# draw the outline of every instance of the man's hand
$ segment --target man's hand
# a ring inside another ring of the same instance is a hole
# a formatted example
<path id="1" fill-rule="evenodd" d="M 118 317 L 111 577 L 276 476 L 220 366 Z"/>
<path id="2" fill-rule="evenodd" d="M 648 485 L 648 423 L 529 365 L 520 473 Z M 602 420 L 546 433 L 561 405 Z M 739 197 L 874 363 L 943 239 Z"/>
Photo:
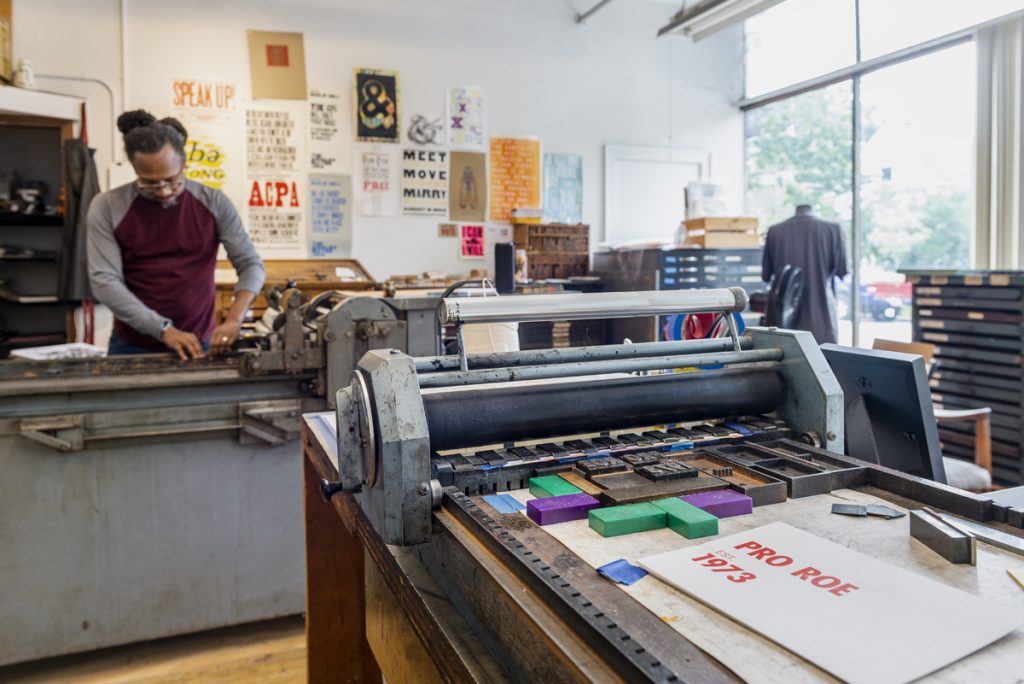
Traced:
<path id="1" fill-rule="evenodd" d="M 187 360 L 190 358 L 199 358 L 203 356 L 204 352 L 201 344 L 196 335 L 192 333 L 180 330 L 172 326 L 162 332 L 161 339 L 166 346 L 178 354 L 181 360 Z"/>
<path id="2" fill-rule="evenodd" d="M 210 340 L 209 349 L 212 356 L 218 356 L 231 350 L 232 345 L 239 338 L 241 323 L 236 319 L 228 318 L 220 325 L 213 330 Z"/>

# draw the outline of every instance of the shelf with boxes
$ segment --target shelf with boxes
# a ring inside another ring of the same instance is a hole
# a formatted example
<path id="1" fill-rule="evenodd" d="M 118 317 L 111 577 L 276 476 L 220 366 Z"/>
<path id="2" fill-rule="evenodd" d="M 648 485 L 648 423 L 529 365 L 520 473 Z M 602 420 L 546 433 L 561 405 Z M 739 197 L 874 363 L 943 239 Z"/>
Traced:
<path id="1" fill-rule="evenodd" d="M 998 484 L 1024 484 L 1024 451 L 1021 446 L 1021 436 L 1024 432 L 1024 289 L 1024 272 L 945 272 L 907 271 L 907 279 L 912 285 L 913 340 L 933 344 L 935 349 L 929 380 L 933 400 L 937 406 L 949 409 L 992 408 L 991 423 L 993 478 Z M 944 455 L 973 462 L 973 425 L 955 423 L 941 426 L 940 439 Z"/>
<path id="2" fill-rule="evenodd" d="M 590 270 L 589 233 L 589 224 L 547 224 L 513 223 L 513 238 L 517 251 L 524 250 L 527 264 L 527 274 L 530 280 L 559 279 L 588 275 Z"/>

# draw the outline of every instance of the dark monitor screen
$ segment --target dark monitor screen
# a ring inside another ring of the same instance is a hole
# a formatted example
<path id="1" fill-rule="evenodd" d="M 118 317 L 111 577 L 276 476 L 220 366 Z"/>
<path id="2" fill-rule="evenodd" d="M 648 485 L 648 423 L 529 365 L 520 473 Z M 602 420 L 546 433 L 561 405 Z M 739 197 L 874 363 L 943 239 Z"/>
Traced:
<path id="1" fill-rule="evenodd" d="M 822 344 L 820 348 L 844 392 L 845 433 L 847 454 L 856 458 L 945 484 L 946 478 L 923 357 L 916 355 L 846 347 L 833 344 Z"/>

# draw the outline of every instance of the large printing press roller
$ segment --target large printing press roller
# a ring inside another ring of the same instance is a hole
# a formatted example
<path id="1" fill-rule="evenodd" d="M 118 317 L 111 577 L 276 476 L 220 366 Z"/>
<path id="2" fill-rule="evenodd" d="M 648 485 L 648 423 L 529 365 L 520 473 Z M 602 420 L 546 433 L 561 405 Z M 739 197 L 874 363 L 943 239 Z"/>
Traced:
<path id="1" fill-rule="evenodd" d="M 406 545 L 428 541 L 432 508 L 439 506 L 446 491 L 476 495 L 521 488 L 531 476 L 578 461 L 615 454 L 667 451 L 684 444 L 728 442 L 735 439 L 794 438 L 812 447 L 841 450 L 844 441 L 842 391 L 809 332 L 754 327 L 739 336 L 733 313 L 744 310 L 748 298 L 741 288 L 724 289 L 443 299 L 438 310 L 441 324 L 456 326 L 460 347 L 457 355 L 414 358 L 394 349 L 371 350 L 360 359 L 349 386 L 337 392 L 338 482 L 320 484 L 326 499 L 338 491 L 352 492 L 386 543 Z M 725 317 L 728 338 L 477 354 L 467 354 L 461 338 L 464 324 L 653 316 L 711 311 Z"/>

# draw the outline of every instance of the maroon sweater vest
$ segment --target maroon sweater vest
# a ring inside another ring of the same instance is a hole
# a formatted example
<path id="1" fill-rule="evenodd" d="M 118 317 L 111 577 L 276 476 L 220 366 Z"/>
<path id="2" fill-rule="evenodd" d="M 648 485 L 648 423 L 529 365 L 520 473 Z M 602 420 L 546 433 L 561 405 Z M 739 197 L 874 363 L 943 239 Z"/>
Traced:
<path id="1" fill-rule="evenodd" d="M 202 341 L 207 341 L 214 327 L 215 292 L 214 273 L 219 243 L 216 217 L 191 192 L 181 193 L 174 205 L 166 207 L 140 196 L 136 197 L 114 234 L 121 250 L 124 280 L 127 288 L 147 306 L 171 320 L 176 328 L 193 333 Z M 139 332 L 120 321 L 115 321 L 114 331 L 126 343 L 155 351 L 167 351 L 162 342 Z"/>

